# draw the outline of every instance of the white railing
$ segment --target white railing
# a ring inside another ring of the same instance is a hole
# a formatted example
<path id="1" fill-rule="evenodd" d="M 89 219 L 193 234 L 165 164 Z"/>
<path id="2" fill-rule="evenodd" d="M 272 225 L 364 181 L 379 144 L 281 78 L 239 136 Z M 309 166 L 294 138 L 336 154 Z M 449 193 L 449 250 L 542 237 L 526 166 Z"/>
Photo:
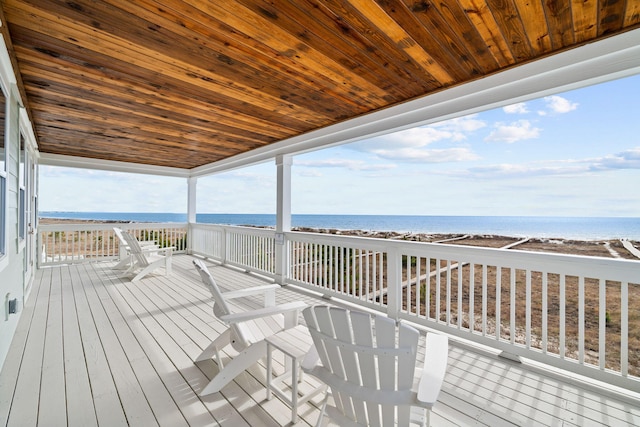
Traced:
<path id="1" fill-rule="evenodd" d="M 191 253 L 211 258 L 223 263 L 226 262 L 225 235 L 225 227 L 216 225 L 200 224 L 190 224 L 189 248 Z"/>
<path id="2" fill-rule="evenodd" d="M 140 223 L 83 223 L 81 224 L 55 224 L 39 225 L 38 230 L 38 246 L 40 253 L 38 260 L 38 267 L 50 265 L 77 263 L 91 261 L 117 259 L 121 256 L 119 242 L 113 231 L 114 225 L 130 232 L 139 240 L 155 240 L 160 247 L 173 246 L 177 253 L 186 252 L 186 241 L 187 225 L 170 223 L 164 224 Z"/>
<path id="3" fill-rule="evenodd" d="M 634 390 L 640 390 L 640 316 L 637 309 L 640 305 L 640 261 L 528 252 L 513 250 L 340 236 L 312 233 L 284 232 L 283 249 L 288 260 L 284 277 L 276 278 L 284 283 L 302 287 L 384 313 L 393 318 L 412 322 L 497 349 L 510 357 L 520 356 Z M 211 255 L 220 250 L 215 258 L 232 265 L 275 276 L 275 233 L 271 230 L 231 227 L 206 226 L 199 224 L 192 228 L 192 242 L 215 242 L 221 249 L 198 247 L 198 253 Z"/>
<path id="4" fill-rule="evenodd" d="M 275 247 L 275 234 L 274 230 L 243 227 L 237 227 L 201 224 L 191 224 L 191 236 L 190 253 L 205 256 L 216 260 L 228 265 L 231 265 L 271 277 L 275 277 L 275 262 L 276 258 Z"/>
<path id="5" fill-rule="evenodd" d="M 390 317 L 407 320 L 501 350 L 506 355 L 521 356 L 636 390 L 640 389 L 640 318 L 640 261 L 635 261 L 461 246 L 338 236 L 308 233 L 286 233 L 290 262 L 289 276 L 284 281 L 387 313 Z"/>

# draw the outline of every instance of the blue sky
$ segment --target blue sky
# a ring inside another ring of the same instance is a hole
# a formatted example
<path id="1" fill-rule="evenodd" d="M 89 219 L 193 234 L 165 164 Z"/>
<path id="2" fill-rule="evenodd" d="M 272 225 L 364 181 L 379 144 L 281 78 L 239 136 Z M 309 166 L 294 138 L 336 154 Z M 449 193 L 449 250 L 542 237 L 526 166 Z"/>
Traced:
<path id="1" fill-rule="evenodd" d="M 631 77 L 423 127 L 293 157 L 292 180 L 292 212 L 298 214 L 499 215 L 572 216 L 640 216 L 640 76 Z M 186 212 L 186 179 L 42 166 L 40 177 L 40 207 L 41 211 Z M 274 161 L 217 175 L 198 179 L 198 213 L 275 213 L 276 168 Z"/>

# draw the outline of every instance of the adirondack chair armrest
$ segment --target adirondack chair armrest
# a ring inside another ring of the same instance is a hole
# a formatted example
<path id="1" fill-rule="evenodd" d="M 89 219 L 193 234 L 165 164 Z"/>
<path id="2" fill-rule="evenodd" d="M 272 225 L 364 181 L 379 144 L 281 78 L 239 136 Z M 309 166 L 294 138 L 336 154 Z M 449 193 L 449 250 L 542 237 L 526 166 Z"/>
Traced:
<path id="1" fill-rule="evenodd" d="M 223 293 L 223 298 L 228 299 L 243 298 L 248 296 L 259 295 L 264 295 L 264 307 L 268 307 L 275 306 L 275 291 L 281 287 L 277 284 L 267 284 L 238 290 L 230 291 Z"/>
<path id="2" fill-rule="evenodd" d="M 220 316 L 220 320 L 221 320 L 227 323 L 239 323 L 271 316 L 281 314 L 295 313 L 296 317 L 307 305 L 303 302 L 299 301 L 259 309 L 250 311 L 248 312 L 236 313 Z"/>
<path id="3" fill-rule="evenodd" d="M 151 248 L 158 249 L 159 247 L 159 245 L 154 241 L 140 241 L 139 243 L 142 249 L 145 250 Z"/>
<path id="4" fill-rule="evenodd" d="M 167 255 L 171 254 L 174 249 L 175 251 L 175 247 L 165 247 L 161 248 L 157 247 L 148 247 L 144 246 L 146 247 L 141 247 L 142 252 L 145 253 L 166 253 Z"/>
<path id="5" fill-rule="evenodd" d="M 417 398 L 418 401 L 430 407 L 436 402 L 444 381 L 448 358 L 448 339 L 446 336 L 432 333 L 427 333 L 426 338 L 426 346 L 424 364 L 421 377 L 418 385 Z"/>

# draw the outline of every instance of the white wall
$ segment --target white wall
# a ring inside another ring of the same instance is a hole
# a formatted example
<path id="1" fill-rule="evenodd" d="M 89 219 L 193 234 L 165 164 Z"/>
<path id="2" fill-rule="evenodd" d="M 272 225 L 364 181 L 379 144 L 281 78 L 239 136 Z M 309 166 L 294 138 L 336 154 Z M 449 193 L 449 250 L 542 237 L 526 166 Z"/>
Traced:
<path id="1" fill-rule="evenodd" d="M 17 89 L 15 85 L 16 80 L 11 65 L 4 40 L 0 39 L 0 83 L 3 89 L 8 107 L 6 118 L 6 131 L 5 144 L 8 148 L 7 156 L 6 226 L 6 254 L 0 258 L 0 367 L 4 364 L 11 341 L 15 333 L 22 311 L 16 314 L 8 314 L 8 308 L 7 299 L 17 298 L 22 307 L 28 295 L 30 282 L 33 277 L 25 277 L 25 267 L 26 245 L 19 238 L 18 226 L 19 222 L 19 180 L 20 142 L 20 101 Z M 33 130 L 29 129 L 24 132 L 30 142 L 33 142 Z M 27 234 L 28 239 L 33 235 Z M 32 126 L 27 122 L 27 126 Z"/>

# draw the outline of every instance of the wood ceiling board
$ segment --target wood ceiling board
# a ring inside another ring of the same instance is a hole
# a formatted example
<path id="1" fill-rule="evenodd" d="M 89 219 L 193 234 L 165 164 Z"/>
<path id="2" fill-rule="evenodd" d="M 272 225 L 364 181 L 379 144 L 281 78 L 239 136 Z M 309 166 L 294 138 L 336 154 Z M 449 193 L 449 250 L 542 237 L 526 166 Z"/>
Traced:
<path id="1" fill-rule="evenodd" d="M 60 155 L 94 155 L 101 159 L 165 166 L 170 161 L 188 169 L 248 152 L 432 94 L 559 52 L 640 26 L 640 1 L 455 0 L 436 3 L 419 0 L 139 0 L 134 2 L 77 0 L 4 0 L 3 11 L 23 83 L 20 88 L 26 97 L 41 151 L 53 150 Z M 138 155 L 118 152 L 128 142 L 136 145 Z M 83 138 L 83 129 L 92 136 Z"/>
<path id="2" fill-rule="evenodd" d="M 213 102 L 196 99 L 197 94 L 189 97 L 181 91 L 171 91 L 165 88 L 155 88 L 150 84 L 124 81 L 120 78 L 110 77 L 94 68 L 92 74 L 87 73 L 85 68 L 68 66 L 47 54 L 40 53 L 40 56 L 31 55 L 28 60 L 24 60 L 21 67 L 22 75 L 29 79 L 32 88 L 39 87 L 45 89 L 59 81 L 64 82 L 70 82 L 80 89 L 88 90 L 110 96 L 109 101 L 111 105 L 116 98 L 156 108 L 160 111 L 167 111 L 186 114 L 193 118 L 192 122 L 199 121 L 202 125 L 210 123 L 235 127 L 239 129 L 247 129 L 260 135 L 271 136 L 275 138 L 282 138 L 305 129 L 309 126 L 300 123 L 284 132 L 272 122 L 252 115 L 240 114 Z M 20 54 L 25 51 L 20 47 L 16 49 Z M 289 118 L 286 123 L 290 126 L 293 121 Z M 131 114 L 136 114 L 135 109 Z"/>
<path id="3" fill-rule="evenodd" d="M 80 119 L 87 113 L 92 113 L 97 121 L 112 121 L 120 125 L 125 125 L 138 128 L 147 132 L 158 132 L 164 135 L 179 135 L 184 138 L 191 134 L 197 135 L 201 138 L 223 138 L 225 143 L 241 151 L 248 143 L 259 145 L 273 141 L 277 138 L 266 139 L 263 135 L 225 125 L 208 126 L 206 121 L 184 114 L 138 105 L 134 102 L 112 99 L 108 107 L 102 104 L 103 95 L 89 92 L 84 93 L 71 86 L 63 87 L 59 84 L 43 89 L 31 89 L 31 98 L 34 105 L 33 110 L 39 110 L 43 113 L 57 114 L 63 117 L 76 117 Z M 55 89 L 58 95 L 55 101 L 48 99 L 47 94 L 49 89 Z M 73 96 L 80 93 L 81 97 Z"/>
<path id="4" fill-rule="evenodd" d="M 249 86 L 229 73 L 221 73 L 210 69 L 203 60 L 199 66 L 182 61 L 178 55 L 169 56 L 166 52 L 172 52 L 172 50 L 154 50 L 136 42 L 130 42 L 119 36 L 115 36 L 102 30 L 85 27 L 72 21 L 67 21 L 65 28 L 66 37 L 71 39 L 83 47 L 82 54 L 90 62 L 98 63 L 101 67 L 108 68 L 114 67 L 114 61 L 119 62 L 121 72 L 135 76 L 139 72 L 161 79 L 165 76 L 188 86 L 197 85 L 200 89 L 215 91 L 230 98 L 240 98 L 246 103 L 260 108 L 272 110 L 315 125 L 322 122 L 317 118 L 322 116 L 323 111 L 317 111 L 312 114 L 308 109 L 294 103 L 289 96 L 287 101 L 270 90 L 272 85 L 268 80 L 262 81 L 260 89 Z M 44 18 L 36 19 L 33 9 L 28 13 L 18 10 L 15 15 L 17 24 L 25 28 L 37 28 L 37 32 L 52 39 L 58 34 L 58 30 L 54 25 L 55 14 L 43 14 Z M 64 55 L 72 56 L 73 52 L 67 51 L 60 45 L 54 52 Z M 102 55 L 100 59 L 93 59 L 90 55 Z M 174 50 L 181 51 L 182 46 L 174 46 Z M 162 85 L 162 79 L 157 83 Z"/>

